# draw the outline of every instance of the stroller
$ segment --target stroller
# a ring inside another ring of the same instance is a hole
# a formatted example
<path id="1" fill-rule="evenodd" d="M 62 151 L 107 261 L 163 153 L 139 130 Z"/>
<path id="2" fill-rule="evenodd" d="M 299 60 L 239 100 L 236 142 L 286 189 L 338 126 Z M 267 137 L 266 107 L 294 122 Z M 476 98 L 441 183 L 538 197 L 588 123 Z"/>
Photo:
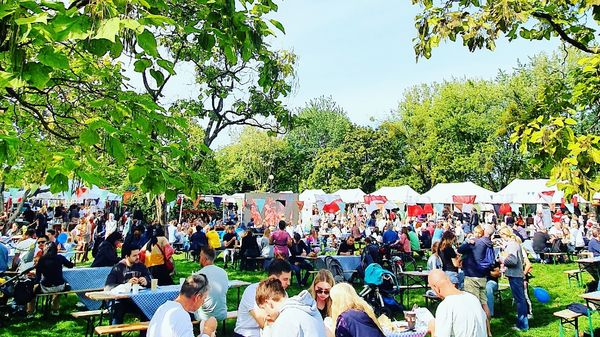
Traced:
<path id="1" fill-rule="evenodd" d="M 396 313 L 403 311 L 403 306 L 395 300 L 395 295 L 400 294 L 401 290 L 396 277 L 393 273 L 383 268 L 378 263 L 372 263 L 366 268 L 364 281 L 365 285 L 359 295 L 368 303 L 372 306 L 377 316 L 378 315 L 385 314 L 389 317 L 394 317 Z"/>
<path id="2" fill-rule="evenodd" d="M 10 278 L 3 279 L 0 283 L 0 326 L 9 321 L 13 317 L 17 315 L 25 315 L 25 304 L 32 300 L 35 295 L 33 291 L 33 287 L 34 281 L 25 276 L 36 267 L 31 267 Z"/>

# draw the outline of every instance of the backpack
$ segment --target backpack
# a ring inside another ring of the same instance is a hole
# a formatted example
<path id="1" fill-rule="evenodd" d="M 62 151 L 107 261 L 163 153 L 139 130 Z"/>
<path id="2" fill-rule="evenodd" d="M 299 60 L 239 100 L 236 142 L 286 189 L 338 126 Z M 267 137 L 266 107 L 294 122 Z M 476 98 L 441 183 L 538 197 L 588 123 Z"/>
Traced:
<path id="1" fill-rule="evenodd" d="M 484 258 L 480 263 L 480 268 L 485 271 L 490 271 L 495 263 L 496 261 L 496 256 L 495 251 L 493 248 L 487 247 Z"/>
<path id="2" fill-rule="evenodd" d="M 340 262 L 334 258 L 330 256 L 326 256 L 324 260 L 325 264 L 325 268 L 331 272 L 333 276 L 336 283 L 345 282 L 343 268 Z"/>

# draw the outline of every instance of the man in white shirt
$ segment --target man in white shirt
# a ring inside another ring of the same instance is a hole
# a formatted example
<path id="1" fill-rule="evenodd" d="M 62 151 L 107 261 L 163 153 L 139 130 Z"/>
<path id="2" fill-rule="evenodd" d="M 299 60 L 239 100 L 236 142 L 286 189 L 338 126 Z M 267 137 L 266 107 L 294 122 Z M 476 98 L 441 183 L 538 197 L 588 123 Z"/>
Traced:
<path id="1" fill-rule="evenodd" d="M 435 319 L 429 322 L 429 328 L 432 337 L 487 337 L 486 319 L 486 315 L 478 298 L 469 293 L 458 290 L 452 283 L 449 278 L 442 270 L 437 269 L 431 271 L 428 278 L 429 285 L 434 292 L 444 299 L 439 305 L 436 311 Z"/>
<path id="2" fill-rule="evenodd" d="M 207 296 L 210 288 L 208 278 L 203 274 L 194 274 L 186 279 L 182 286 L 178 297 L 173 301 L 168 301 L 159 307 L 153 316 L 150 322 L 147 333 L 147 337 L 194 337 L 193 326 L 189 313 L 194 312 L 201 307 Z M 217 327 L 217 320 L 211 317 L 204 325 L 200 337 L 212 337 Z"/>
<path id="3" fill-rule="evenodd" d="M 36 234 L 34 229 L 28 229 L 25 233 L 23 239 L 16 244 L 15 249 L 15 255 L 13 259 L 13 265 L 14 267 L 18 266 L 18 270 L 21 271 L 33 266 L 34 253 L 36 246 L 36 239 L 32 237 Z"/>
<path id="4" fill-rule="evenodd" d="M 229 285 L 228 275 L 225 270 L 215 265 L 214 266 L 215 250 L 208 246 L 202 246 L 200 254 L 200 263 L 203 267 L 198 273 L 205 274 L 211 285 L 205 300 L 201 308 L 196 311 L 195 315 L 196 319 L 205 321 L 210 317 L 215 317 L 217 321 L 225 320 L 227 315 L 227 309 L 226 298 Z"/>
<path id="5" fill-rule="evenodd" d="M 238 315 L 233 337 L 260 337 L 260 330 L 264 328 L 268 320 L 267 315 L 263 309 L 259 308 L 256 302 L 256 291 L 259 283 L 255 283 L 248 286 L 243 293 L 238 309 Z M 278 279 L 285 290 L 289 286 L 291 277 L 291 266 L 287 261 L 280 259 L 275 259 L 269 266 L 268 271 L 269 277 Z"/>

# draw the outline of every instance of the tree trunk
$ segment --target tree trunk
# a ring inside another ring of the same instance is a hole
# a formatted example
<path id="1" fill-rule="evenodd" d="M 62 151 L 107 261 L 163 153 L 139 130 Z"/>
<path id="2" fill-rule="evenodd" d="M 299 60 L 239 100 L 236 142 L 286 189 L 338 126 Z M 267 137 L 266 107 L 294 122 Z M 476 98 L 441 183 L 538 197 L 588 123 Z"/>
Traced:
<path id="1" fill-rule="evenodd" d="M 160 195 L 155 197 L 156 215 L 155 219 L 163 228 L 168 239 L 167 221 L 168 223 L 167 204 L 164 195 Z"/>
<path id="2" fill-rule="evenodd" d="M 10 226 L 22 212 L 21 210 L 24 203 L 27 198 L 29 198 L 31 190 L 30 189 L 26 189 L 21 199 L 15 212 L 11 214 L 10 218 L 8 220 L 7 225 Z"/>

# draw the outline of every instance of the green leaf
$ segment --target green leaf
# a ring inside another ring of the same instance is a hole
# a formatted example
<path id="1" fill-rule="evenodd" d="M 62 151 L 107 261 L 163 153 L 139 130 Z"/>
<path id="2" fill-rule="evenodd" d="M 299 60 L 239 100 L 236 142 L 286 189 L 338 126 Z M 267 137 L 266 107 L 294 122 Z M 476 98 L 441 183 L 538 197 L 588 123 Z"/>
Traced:
<path id="1" fill-rule="evenodd" d="M 97 128 L 90 127 L 88 126 L 80 135 L 80 139 L 83 144 L 86 145 L 92 145 L 96 144 L 100 142 L 100 137 L 96 129 Z"/>
<path id="2" fill-rule="evenodd" d="M 148 59 L 144 58 L 143 58 L 139 60 L 137 60 L 134 64 L 134 71 L 142 73 L 140 72 L 142 72 L 152 65 L 152 61 Z"/>
<path id="3" fill-rule="evenodd" d="M 237 64 L 237 55 L 234 48 L 230 45 L 225 45 L 223 48 L 227 61 L 231 64 Z"/>
<path id="4" fill-rule="evenodd" d="M 173 19 L 160 15 L 150 14 L 140 19 L 140 23 L 147 25 L 163 26 L 164 24 L 175 25 L 176 25 L 175 21 Z"/>
<path id="5" fill-rule="evenodd" d="M 167 202 L 169 202 L 174 201 L 177 197 L 177 193 L 176 191 L 171 189 L 167 189 L 165 192 L 165 198 Z"/>
<path id="6" fill-rule="evenodd" d="M 566 118 L 564 122 L 568 125 L 575 125 L 578 123 L 572 118 Z"/>
<path id="7" fill-rule="evenodd" d="M 25 65 L 23 76 L 25 80 L 35 87 L 41 89 L 45 87 L 50 78 L 49 74 L 52 72 L 52 68 L 51 68 L 40 63 L 34 62 L 36 63 L 29 63 Z"/>
<path id="8" fill-rule="evenodd" d="M 115 42 L 115 38 L 119 31 L 121 18 L 116 17 L 106 20 L 102 21 L 96 35 L 92 38 L 97 39 L 106 39 L 114 43 Z"/>
<path id="9" fill-rule="evenodd" d="M 157 43 L 155 38 L 153 34 L 149 31 L 147 29 L 137 36 L 137 41 L 141 48 L 142 48 L 150 55 L 156 57 L 158 57 Z"/>
<path id="10" fill-rule="evenodd" d="M 150 73 L 153 78 L 155 79 L 157 86 L 161 87 L 160 86 L 164 83 L 165 78 L 162 72 L 152 69 L 150 69 Z"/>
<path id="11" fill-rule="evenodd" d="M 77 175 L 82 178 L 82 180 L 92 185 L 101 186 L 105 185 L 106 180 L 99 176 L 95 174 L 88 172 L 79 171 L 78 173 L 77 171 Z"/>
<path id="12" fill-rule="evenodd" d="M 125 150 L 120 140 L 114 137 L 110 136 L 109 136 L 107 140 L 106 149 L 109 154 L 114 157 L 118 164 L 122 164 L 125 162 L 126 156 Z"/>
<path id="13" fill-rule="evenodd" d="M 175 75 L 174 66 L 172 62 L 167 60 L 161 59 L 157 61 L 157 63 L 158 65 L 169 72 L 169 74 L 174 75 Z"/>
<path id="14" fill-rule="evenodd" d="M 129 176 L 129 181 L 132 183 L 136 183 L 142 180 L 147 173 L 147 169 L 145 167 L 136 165 L 129 168 L 128 172 Z"/>
<path id="15" fill-rule="evenodd" d="M 14 13 L 17 8 L 16 4 L 12 3 L 6 4 L 5 2 L 4 4 L 0 4 L 0 19 L 4 18 L 5 17 Z"/>
<path id="16" fill-rule="evenodd" d="M 285 34 L 285 30 L 283 24 L 278 21 L 274 19 L 270 19 L 269 21 L 278 29 L 283 33 Z"/>
<path id="17" fill-rule="evenodd" d="M 47 23 L 47 21 L 48 13 L 44 12 L 28 17 L 16 19 L 15 22 L 17 25 L 21 25 L 37 23 Z"/>
<path id="18" fill-rule="evenodd" d="M 0 88 L 4 88 L 7 87 L 15 89 L 18 88 L 25 86 L 27 83 L 21 79 L 15 74 L 10 73 L 8 72 L 0 71 Z"/>
<path id="19" fill-rule="evenodd" d="M 50 46 L 46 46 L 39 51 L 38 56 L 39 61 L 43 64 L 52 68 L 65 69 L 69 69 L 69 62 L 67 56 L 63 54 L 58 52 L 51 47 Z"/>

